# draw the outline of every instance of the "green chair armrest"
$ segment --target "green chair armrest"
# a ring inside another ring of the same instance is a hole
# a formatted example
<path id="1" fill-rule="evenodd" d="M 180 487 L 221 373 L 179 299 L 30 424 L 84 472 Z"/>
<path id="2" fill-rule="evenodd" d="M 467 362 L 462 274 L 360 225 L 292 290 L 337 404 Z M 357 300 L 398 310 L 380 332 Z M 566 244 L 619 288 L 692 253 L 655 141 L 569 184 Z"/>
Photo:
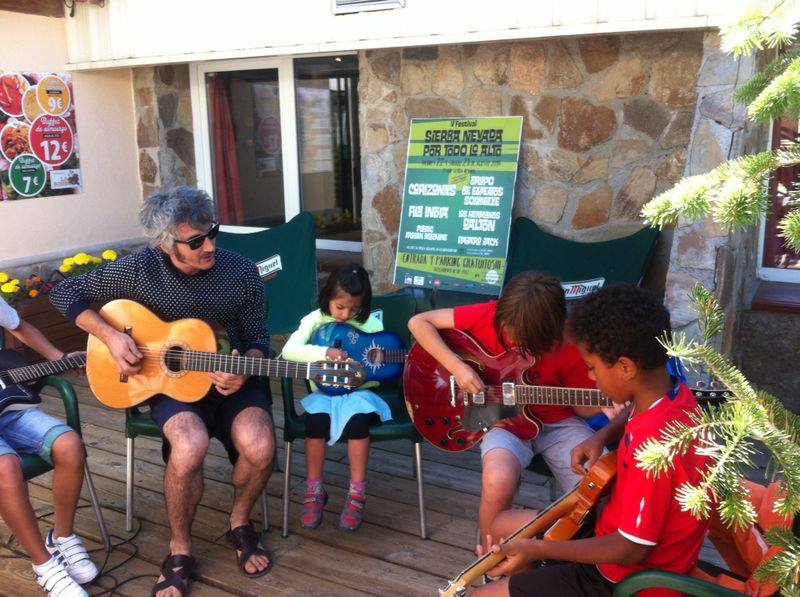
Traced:
<path id="1" fill-rule="evenodd" d="M 299 439 L 304 439 L 306 436 L 305 416 L 297 413 L 294 402 L 294 396 L 293 379 L 285 377 L 281 379 L 281 392 L 283 403 L 284 425 L 283 431 L 284 437 L 284 441 L 293 442 Z"/>
<path id="2" fill-rule="evenodd" d="M 671 589 L 700 597 L 740 597 L 744 594 L 704 580 L 659 570 L 643 570 L 630 575 L 617 584 L 613 593 L 614 597 L 626 597 L 631 596 L 642 590 L 655 587 Z"/>
<path id="3" fill-rule="evenodd" d="M 81 436 L 81 429 L 77 397 L 73 387 L 66 379 L 56 376 L 48 376 L 43 381 L 43 385 L 52 387 L 58 391 L 64 405 L 66 422 L 71 427 Z"/>

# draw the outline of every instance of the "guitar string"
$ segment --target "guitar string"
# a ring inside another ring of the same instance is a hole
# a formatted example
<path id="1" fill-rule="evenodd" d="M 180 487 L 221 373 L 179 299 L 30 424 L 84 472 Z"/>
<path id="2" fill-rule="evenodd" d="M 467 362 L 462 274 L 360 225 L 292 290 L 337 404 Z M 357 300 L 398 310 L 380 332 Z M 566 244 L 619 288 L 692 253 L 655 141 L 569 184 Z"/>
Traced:
<path id="1" fill-rule="evenodd" d="M 349 364 L 343 363 L 336 364 L 333 369 L 326 365 L 304 363 L 279 359 L 273 359 L 240 355 L 222 355 L 210 352 L 169 348 L 152 348 L 144 346 L 136 346 L 143 354 L 145 360 L 160 362 L 163 357 L 177 356 L 181 357 L 185 356 L 189 359 L 181 359 L 181 364 L 185 362 L 194 367 L 210 367 L 214 365 L 221 365 L 225 368 L 231 369 L 235 368 L 239 372 L 245 373 L 248 366 L 255 373 L 257 364 L 259 373 L 265 368 L 269 377 L 270 369 L 274 366 L 276 370 L 275 375 L 281 374 L 281 369 L 285 369 L 283 374 L 296 376 L 301 375 L 305 377 L 306 372 L 310 370 L 315 378 L 319 376 L 335 378 L 329 382 L 334 384 L 337 378 L 348 378 L 356 376 L 359 372 Z"/>

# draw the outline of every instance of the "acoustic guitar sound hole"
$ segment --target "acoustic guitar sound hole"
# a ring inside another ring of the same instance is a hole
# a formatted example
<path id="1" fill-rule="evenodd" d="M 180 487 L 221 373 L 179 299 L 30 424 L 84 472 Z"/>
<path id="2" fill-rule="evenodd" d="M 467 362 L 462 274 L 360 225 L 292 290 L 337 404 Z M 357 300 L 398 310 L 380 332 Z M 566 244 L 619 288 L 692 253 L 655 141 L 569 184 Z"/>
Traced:
<path id="1" fill-rule="evenodd" d="M 184 350 L 183 347 L 175 345 L 168 348 L 165 352 L 164 363 L 168 371 L 172 373 L 179 373 L 183 371 L 182 360 Z"/>

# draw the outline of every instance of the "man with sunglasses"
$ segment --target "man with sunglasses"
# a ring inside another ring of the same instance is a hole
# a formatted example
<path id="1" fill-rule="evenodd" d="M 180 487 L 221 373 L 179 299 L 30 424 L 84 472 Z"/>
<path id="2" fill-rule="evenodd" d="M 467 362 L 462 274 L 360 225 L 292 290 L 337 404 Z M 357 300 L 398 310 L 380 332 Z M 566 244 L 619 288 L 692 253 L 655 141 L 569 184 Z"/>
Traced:
<path id="1" fill-rule="evenodd" d="M 168 322 L 189 317 L 219 323 L 225 330 L 235 352 L 261 358 L 269 354 L 269 337 L 266 327 L 263 286 L 254 263 L 236 253 L 216 248 L 215 239 L 219 230 L 213 202 L 205 192 L 185 186 L 151 195 L 143 204 L 139 218 L 151 245 L 98 269 L 63 281 L 49 294 L 56 309 L 106 344 L 122 374 L 136 375 L 142 356 L 131 337 L 109 326 L 89 305 L 119 298 L 135 300 Z M 202 464 L 212 436 L 223 442 L 233 466 L 234 500 L 230 517 L 230 535 L 241 572 L 250 578 L 268 573 L 272 563 L 248 517 L 273 468 L 275 446 L 270 397 L 255 378 L 216 372 L 209 374 L 214 385 L 208 395 L 196 403 L 183 403 L 161 394 L 149 400 L 152 416 L 163 432 L 165 461 L 164 491 L 171 532 L 170 550 L 153 593 L 159 597 L 171 597 L 185 593 L 195 564 L 191 554 L 191 524 L 203 491 Z"/>

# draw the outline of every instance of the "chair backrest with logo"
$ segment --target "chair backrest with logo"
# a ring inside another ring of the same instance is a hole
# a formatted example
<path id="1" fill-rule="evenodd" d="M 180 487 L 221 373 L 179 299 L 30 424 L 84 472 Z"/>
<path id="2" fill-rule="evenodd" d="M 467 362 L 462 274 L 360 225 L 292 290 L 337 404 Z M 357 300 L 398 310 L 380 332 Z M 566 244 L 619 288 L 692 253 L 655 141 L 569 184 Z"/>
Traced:
<path id="1" fill-rule="evenodd" d="M 567 300 L 581 297 L 602 286 L 617 282 L 625 282 L 638 285 L 646 273 L 652 258 L 659 231 L 653 228 L 644 228 L 628 236 L 606 241 L 594 242 L 577 242 L 550 234 L 525 217 L 519 217 L 512 224 L 505 282 L 509 281 L 517 274 L 530 269 L 535 269 L 557 277 L 565 288 Z"/>
<path id="2" fill-rule="evenodd" d="M 302 212 L 283 225 L 260 231 L 243 233 L 231 232 L 220 232 L 217 241 L 219 247 L 237 252 L 251 259 L 256 263 L 265 286 L 268 330 L 274 334 L 286 334 L 296 330 L 302 317 L 309 312 L 308 306 L 315 299 L 317 292 L 316 240 L 313 218 L 309 212 Z"/>

